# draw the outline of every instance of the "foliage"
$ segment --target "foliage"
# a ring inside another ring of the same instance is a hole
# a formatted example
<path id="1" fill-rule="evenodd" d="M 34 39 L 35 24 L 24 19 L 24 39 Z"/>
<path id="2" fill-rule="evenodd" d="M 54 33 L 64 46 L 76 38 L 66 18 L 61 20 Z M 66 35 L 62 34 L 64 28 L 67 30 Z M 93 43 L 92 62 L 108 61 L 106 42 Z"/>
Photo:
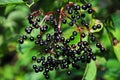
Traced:
<path id="1" fill-rule="evenodd" d="M 29 25 L 28 24 L 27 17 L 29 13 L 39 9 L 45 12 L 50 11 L 52 11 L 64 5 L 68 0 L 62 0 L 64 1 L 58 0 L 44 0 L 46 1 L 38 0 L 0 0 L 0 50 L 0 80 L 45 80 L 42 74 L 43 73 L 35 73 L 32 68 L 32 62 L 31 57 L 36 54 L 36 52 L 32 46 L 33 45 L 35 45 L 29 41 L 26 41 L 21 47 L 18 43 L 18 40 L 24 32 L 24 28 Z M 98 37 L 101 41 L 104 46 L 106 47 L 107 51 L 104 53 L 99 52 L 95 47 L 96 46 L 92 46 L 97 56 L 97 61 L 93 61 L 90 63 L 86 65 L 81 65 L 81 69 L 79 70 L 75 70 L 71 68 L 72 72 L 72 76 L 67 76 L 64 71 L 57 71 L 59 72 L 52 71 L 50 77 L 51 75 L 51 80 L 101 80 L 119 80 L 120 78 L 120 50 L 120 35 L 119 37 L 120 29 L 120 12 L 119 8 L 120 2 L 119 0 L 114 1 L 112 0 L 83 0 L 83 2 L 87 2 L 90 1 L 94 7 L 94 9 L 96 12 L 93 16 L 95 20 L 93 20 L 93 24 L 97 19 L 102 22 L 103 26 L 103 30 L 99 30 L 94 32 Z M 80 0 L 70 0 L 79 4 L 80 4 Z M 68 28 L 65 33 L 69 34 L 70 29 Z"/>

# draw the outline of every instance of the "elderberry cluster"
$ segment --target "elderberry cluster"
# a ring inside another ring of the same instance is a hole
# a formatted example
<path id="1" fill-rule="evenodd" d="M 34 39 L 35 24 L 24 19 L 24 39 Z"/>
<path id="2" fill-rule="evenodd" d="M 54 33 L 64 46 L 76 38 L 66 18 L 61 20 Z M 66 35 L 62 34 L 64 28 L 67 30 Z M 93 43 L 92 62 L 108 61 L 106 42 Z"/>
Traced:
<path id="1" fill-rule="evenodd" d="M 57 10 L 53 12 L 43 13 L 39 11 L 36 11 L 30 14 L 29 13 L 28 19 L 30 26 L 25 28 L 26 35 L 24 35 L 19 39 L 19 43 L 23 45 L 24 41 L 29 39 L 31 41 L 35 43 L 35 46 L 39 47 L 39 53 L 40 57 L 39 58 L 38 54 L 33 56 L 32 59 L 35 63 L 34 65 L 33 63 L 33 69 L 34 69 L 36 73 L 41 72 L 42 72 L 46 79 L 49 79 L 49 74 L 47 73 L 53 70 L 66 69 L 67 69 L 67 74 L 70 75 L 71 73 L 71 71 L 69 71 L 69 67 L 71 66 L 74 68 L 79 69 L 80 67 L 79 63 L 90 63 L 91 59 L 96 61 L 96 57 L 90 46 L 90 43 L 93 42 L 97 42 L 96 45 L 96 47 L 100 49 L 101 52 L 105 51 L 105 49 L 102 45 L 93 34 L 94 33 L 90 32 L 91 29 L 96 30 L 101 28 L 101 24 L 96 24 L 91 27 L 87 21 L 85 20 L 86 16 L 87 15 L 91 15 L 94 11 L 92 8 L 92 4 L 88 3 L 89 4 L 85 4 L 79 5 L 71 2 L 71 3 L 66 4 L 66 5 L 64 8 L 58 9 Z M 67 37 L 63 36 L 68 34 L 64 34 L 64 25 L 66 25 L 70 27 L 68 28 L 73 28 L 73 27 L 77 30 L 74 30 L 71 32 L 68 33 L 70 34 L 69 38 L 65 38 Z M 34 30 L 39 30 L 38 34 L 35 36 L 33 36 L 31 35 L 32 31 L 36 31 Z M 72 41 L 75 41 L 76 38 L 78 38 L 77 36 L 79 36 L 79 40 L 75 42 L 77 43 L 72 44 Z M 43 18 L 38 17 L 42 14 Z M 87 37 L 89 39 L 85 40 L 83 40 Z M 49 30 L 53 29 L 52 30 L 52 31 Z"/>

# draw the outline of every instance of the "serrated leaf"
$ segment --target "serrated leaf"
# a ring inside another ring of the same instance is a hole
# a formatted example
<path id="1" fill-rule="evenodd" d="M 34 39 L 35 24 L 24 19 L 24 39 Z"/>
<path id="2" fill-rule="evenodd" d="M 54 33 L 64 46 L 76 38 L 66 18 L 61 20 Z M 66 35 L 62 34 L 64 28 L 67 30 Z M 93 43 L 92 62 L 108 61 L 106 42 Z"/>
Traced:
<path id="1" fill-rule="evenodd" d="M 96 76 L 97 69 L 94 61 L 92 59 L 91 62 L 88 64 L 87 64 L 85 72 L 83 77 L 82 80 L 94 80 Z"/>
<path id="2" fill-rule="evenodd" d="M 0 5 L 4 5 L 13 4 L 20 4 L 25 3 L 21 0 L 0 0 Z"/>

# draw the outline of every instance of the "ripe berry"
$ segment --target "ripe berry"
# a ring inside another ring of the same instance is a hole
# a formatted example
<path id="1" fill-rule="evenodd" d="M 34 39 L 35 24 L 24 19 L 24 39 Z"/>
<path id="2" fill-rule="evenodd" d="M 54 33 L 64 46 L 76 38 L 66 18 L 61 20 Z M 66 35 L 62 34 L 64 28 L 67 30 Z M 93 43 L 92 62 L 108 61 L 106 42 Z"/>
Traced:
<path id="1" fill-rule="evenodd" d="M 75 31 L 73 31 L 73 36 L 76 36 L 77 34 L 77 32 Z"/>
<path id="2" fill-rule="evenodd" d="M 71 75 L 71 71 L 67 71 L 67 74 L 70 75 Z"/>
<path id="3" fill-rule="evenodd" d="M 103 48 L 102 46 L 100 49 L 101 52 L 104 52 L 105 50 L 104 46 Z"/>
<path id="4" fill-rule="evenodd" d="M 85 14 L 81 14 L 81 17 L 84 18 L 85 18 Z"/>
<path id="5" fill-rule="evenodd" d="M 82 9 L 85 10 L 87 9 L 87 7 L 85 3 L 83 6 L 82 4 Z"/>
<path id="6" fill-rule="evenodd" d="M 63 25 L 64 24 L 68 21 L 64 19 L 62 21 Z"/>
<path id="7" fill-rule="evenodd" d="M 94 11 L 92 9 L 88 9 L 88 13 L 90 14 Z"/>
<path id="8" fill-rule="evenodd" d="M 36 61 L 34 60 L 36 60 L 36 56 L 32 56 L 32 60 Z"/>
<path id="9" fill-rule="evenodd" d="M 21 38 L 19 41 L 20 44 L 23 44 L 24 42 L 23 38 L 22 40 Z"/>
<path id="10" fill-rule="evenodd" d="M 93 7 L 92 6 L 92 4 L 88 3 L 87 6 L 89 8 Z"/>
<path id="11" fill-rule="evenodd" d="M 83 38 L 85 38 L 85 36 L 86 36 L 84 32 L 81 34 L 82 39 Z"/>
<path id="12" fill-rule="evenodd" d="M 98 29 L 96 28 L 98 27 L 94 25 L 92 28 L 94 30 Z"/>
<path id="13" fill-rule="evenodd" d="M 97 28 L 100 29 L 101 27 L 100 23 L 99 25 L 98 23 Z"/>
<path id="14" fill-rule="evenodd" d="M 30 36 L 30 41 L 34 41 L 34 37 Z"/>
<path id="15" fill-rule="evenodd" d="M 97 48 L 101 48 L 101 44 L 99 43 L 97 43 L 96 46 Z"/>

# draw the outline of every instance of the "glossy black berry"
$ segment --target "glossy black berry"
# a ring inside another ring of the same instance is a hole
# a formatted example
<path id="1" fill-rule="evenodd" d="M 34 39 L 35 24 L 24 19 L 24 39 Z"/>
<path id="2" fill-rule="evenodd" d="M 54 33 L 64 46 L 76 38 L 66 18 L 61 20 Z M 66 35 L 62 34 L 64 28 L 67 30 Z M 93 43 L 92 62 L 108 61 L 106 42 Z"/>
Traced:
<path id="1" fill-rule="evenodd" d="M 32 56 L 32 60 L 36 61 L 34 60 L 36 60 L 36 56 Z"/>
<path id="2" fill-rule="evenodd" d="M 74 30 L 72 34 L 74 35 L 72 36 L 74 36 L 78 35 L 77 34 L 76 30 L 75 32 Z"/>
<path id="3" fill-rule="evenodd" d="M 67 75 L 71 75 L 71 71 L 67 71 Z"/>
<path id="4" fill-rule="evenodd" d="M 30 36 L 30 41 L 34 41 L 34 37 Z"/>
<path id="5" fill-rule="evenodd" d="M 101 25 L 99 24 L 97 24 L 97 28 L 100 29 L 101 27 Z"/>
<path id="6" fill-rule="evenodd" d="M 20 44 L 23 44 L 24 42 L 23 38 L 22 40 L 21 38 L 19 41 Z"/>
<path id="7" fill-rule="evenodd" d="M 94 25 L 92 28 L 94 30 L 98 29 L 96 28 L 98 27 Z"/>
<path id="8" fill-rule="evenodd" d="M 83 38 L 85 38 L 85 36 L 86 36 L 84 32 L 81 34 L 82 39 Z"/>
<path id="9" fill-rule="evenodd" d="M 96 43 L 96 46 L 97 48 L 101 48 L 102 47 L 100 43 Z"/>
<path id="10" fill-rule="evenodd" d="M 87 9 L 87 7 L 85 3 L 83 6 L 82 4 L 82 9 L 85 10 Z"/>
<path id="11" fill-rule="evenodd" d="M 88 13 L 90 14 L 94 12 L 93 11 L 92 9 L 88 9 Z"/>
<path id="12" fill-rule="evenodd" d="M 92 4 L 88 3 L 87 6 L 89 8 L 93 7 L 92 6 Z"/>
<path id="13" fill-rule="evenodd" d="M 63 25 L 64 24 L 68 21 L 64 19 L 62 21 Z"/>

